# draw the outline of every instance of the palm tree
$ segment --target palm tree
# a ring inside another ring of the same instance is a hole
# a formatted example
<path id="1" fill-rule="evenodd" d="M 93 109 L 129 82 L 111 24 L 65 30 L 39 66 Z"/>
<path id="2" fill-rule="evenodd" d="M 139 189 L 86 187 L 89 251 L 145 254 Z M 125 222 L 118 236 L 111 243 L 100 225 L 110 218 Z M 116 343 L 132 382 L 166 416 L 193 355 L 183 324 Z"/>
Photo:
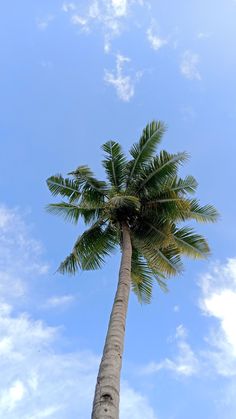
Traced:
<path id="1" fill-rule="evenodd" d="M 107 181 L 97 180 L 87 166 L 80 166 L 65 178 L 60 175 L 51 176 L 46 182 L 53 195 L 61 195 L 65 201 L 47 206 L 49 212 L 57 215 L 61 215 L 67 220 L 77 223 L 80 217 L 88 227 L 77 239 L 71 253 L 59 266 L 59 272 L 75 274 L 78 269 L 89 270 L 100 268 L 108 255 L 114 251 L 117 246 L 121 248 L 121 260 L 118 284 L 111 314 L 102 358 L 98 374 L 91 419 L 118 419 L 119 415 L 120 372 L 122 363 L 126 318 L 130 290 L 131 286 L 140 302 L 148 303 L 151 299 L 153 282 L 157 282 L 165 290 L 168 276 L 179 274 L 182 270 L 181 255 L 197 258 L 206 258 L 209 254 L 209 247 L 206 240 L 191 228 L 183 225 L 184 221 L 193 219 L 199 222 L 214 222 L 217 218 L 217 212 L 212 205 L 201 206 L 196 199 L 189 197 L 195 192 L 197 185 L 196 180 L 191 175 L 181 179 L 178 175 L 178 168 L 189 158 L 185 152 L 173 154 L 161 150 L 157 156 L 155 152 L 165 131 L 165 124 L 153 121 L 145 127 L 139 141 L 133 145 L 130 151 L 131 159 L 127 160 L 119 143 L 112 141 L 106 142 L 102 147 L 105 157 L 102 163 L 107 176 Z"/>

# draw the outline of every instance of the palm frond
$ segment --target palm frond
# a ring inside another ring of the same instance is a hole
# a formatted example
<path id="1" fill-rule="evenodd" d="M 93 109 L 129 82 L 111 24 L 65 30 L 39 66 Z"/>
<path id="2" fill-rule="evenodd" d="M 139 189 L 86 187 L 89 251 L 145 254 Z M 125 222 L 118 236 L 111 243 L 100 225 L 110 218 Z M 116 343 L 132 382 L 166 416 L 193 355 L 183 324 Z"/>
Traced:
<path id="1" fill-rule="evenodd" d="M 74 274 L 79 270 L 77 269 L 81 269 L 81 265 L 80 260 L 76 252 L 74 251 L 72 251 L 70 255 L 69 254 L 63 262 L 62 261 L 57 271 L 63 274 L 67 273 L 75 275 Z"/>
<path id="2" fill-rule="evenodd" d="M 79 185 L 77 181 L 73 179 L 65 178 L 62 177 L 62 175 L 58 174 L 48 178 L 46 182 L 49 189 L 53 196 L 60 195 L 64 197 L 68 198 L 69 202 L 77 202 L 81 195 L 81 193 L 79 190 Z"/>
<path id="3" fill-rule="evenodd" d="M 159 243 L 153 243 L 148 236 L 141 238 L 134 235 L 134 245 L 147 261 L 148 264 L 151 269 L 161 272 L 166 276 L 176 275 L 180 273 L 183 268 L 181 260 L 181 253 L 177 247 L 178 246 L 170 245 L 164 249 L 160 247 Z"/>
<path id="4" fill-rule="evenodd" d="M 123 208 L 127 209 L 130 208 L 130 210 L 139 210 L 140 208 L 140 201 L 138 198 L 138 197 L 130 195 L 115 195 L 109 200 L 109 204 L 108 204 L 110 208 L 123 209 Z"/>
<path id="5" fill-rule="evenodd" d="M 198 222 L 204 222 L 202 223 L 211 222 L 216 222 L 219 217 L 219 213 L 217 211 L 214 207 L 215 206 L 209 205 L 201 206 L 198 201 L 198 200 L 194 199 L 193 200 L 189 200 L 189 210 L 185 211 L 187 212 L 182 215 L 184 215 L 184 219 L 193 219 L 197 221 Z"/>
<path id="6" fill-rule="evenodd" d="M 95 178 L 93 173 L 89 167 L 85 165 L 83 165 L 78 167 L 77 168 L 76 170 L 69 173 L 67 174 L 71 175 L 75 176 L 74 177 L 82 188 L 83 188 L 84 193 L 86 191 L 90 192 L 91 191 L 97 191 L 99 194 L 106 195 L 107 191 L 107 187 L 106 182 L 98 180 Z"/>
<path id="7" fill-rule="evenodd" d="M 144 129 L 141 137 L 138 143 L 136 143 L 131 147 L 130 153 L 133 158 L 129 165 L 129 172 L 127 182 L 127 186 L 132 180 L 133 176 L 137 174 L 145 163 L 152 157 L 156 150 L 157 145 L 161 142 L 162 137 L 166 129 L 166 127 L 164 123 L 160 121 L 154 121 L 146 125 Z"/>
<path id="8" fill-rule="evenodd" d="M 153 280 L 155 279 L 158 284 L 163 291 L 167 292 L 167 286 L 165 280 L 166 279 L 162 272 L 160 272 L 155 269 L 151 269 L 144 257 L 140 254 L 136 248 L 133 248 L 132 256 L 131 269 L 132 290 L 136 295 L 140 303 L 146 303 L 144 304 L 150 303 L 152 295 Z"/>
<path id="9" fill-rule="evenodd" d="M 167 222 L 163 222 L 162 219 L 158 219 L 158 217 L 151 216 L 147 216 L 140 219 L 139 223 L 136 227 L 133 233 L 134 237 L 139 241 L 148 240 L 154 245 L 159 248 L 163 247 L 167 247 L 171 244 L 173 244 L 172 236 L 171 231 L 171 224 Z"/>
<path id="10" fill-rule="evenodd" d="M 103 164 L 108 179 L 107 183 L 97 179 L 88 166 L 80 166 L 69 174 L 72 178 L 64 178 L 59 174 L 46 179 L 48 187 L 53 196 L 60 195 L 65 202 L 48 205 L 47 210 L 54 214 L 63 216 L 66 220 L 77 223 L 80 216 L 86 224 L 93 224 L 77 240 L 70 255 L 60 264 L 59 272 L 75 273 L 77 269 L 96 269 L 100 267 L 108 254 L 114 250 L 117 244 L 122 245 L 121 225 L 125 221 L 130 231 L 133 251 L 131 272 L 133 289 L 140 301 L 149 302 L 151 298 L 153 279 L 157 281 L 162 288 L 166 289 L 166 279 L 181 272 L 182 268 L 181 255 L 197 258 L 203 258 L 209 255 L 209 247 L 206 240 L 188 227 L 179 228 L 177 223 L 192 219 L 201 222 L 213 222 L 217 220 L 219 214 L 212 205 L 201 206 L 196 199 L 190 199 L 189 194 L 196 192 L 197 182 L 191 175 L 181 179 L 178 175 L 178 168 L 189 158 L 185 152 L 181 153 L 171 154 L 163 150 L 156 156 L 155 152 L 165 131 L 165 125 L 160 121 L 153 121 L 145 127 L 139 141 L 133 145 L 130 151 L 131 160 L 127 161 L 120 144 L 114 141 L 108 141 L 101 147 L 105 153 Z"/>
<path id="11" fill-rule="evenodd" d="M 175 154 L 171 154 L 165 151 L 161 151 L 160 154 L 153 159 L 151 161 L 140 173 L 140 174 L 137 186 L 137 192 L 139 193 L 144 191 L 145 188 L 145 193 L 147 193 L 149 188 L 152 190 L 160 185 L 168 176 L 172 177 L 176 175 L 177 170 L 179 166 L 188 159 L 188 154 L 184 152 Z"/>
<path id="12" fill-rule="evenodd" d="M 179 248 L 183 254 L 196 259 L 200 259 L 208 257 L 210 250 L 207 242 L 204 237 L 195 233 L 193 229 L 188 227 L 184 227 L 179 229 L 175 228 L 173 232 L 173 237 L 176 244 Z"/>
<path id="13" fill-rule="evenodd" d="M 115 232 L 110 225 L 104 225 L 104 222 L 98 221 L 90 228 L 83 233 L 77 240 L 70 255 L 64 260 L 59 267 L 59 272 L 63 273 L 68 272 L 66 273 L 74 274 L 78 268 L 85 270 L 92 270 L 100 268 L 105 261 L 105 257 L 109 255 L 115 249 L 117 242 L 117 237 Z"/>
<path id="14" fill-rule="evenodd" d="M 124 183 L 126 164 L 127 166 L 127 161 L 125 156 L 119 143 L 112 141 L 107 141 L 102 147 L 106 154 L 106 158 L 102 163 L 104 167 L 111 185 L 115 187 L 119 191 L 122 187 Z"/>
<path id="15" fill-rule="evenodd" d="M 148 266 L 145 260 L 139 253 L 136 249 L 133 249 L 132 256 L 131 268 L 131 272 L 132 290 L 136 295 L 140 303 L 150 303 L 152 294 L 153 276 L 151 269 Z"/>
<path id="16" fill-rule="evenodd" d="M 181 254 L 178 248 L 174 246 L 170 246 L 167 248 L 159 249 L 154 247 L 153 251 L 150 245 L 147 249 L 147 255 L 146 257 L 150 264 L 155 269 L 157 269 L 167 275 L 177 275 L 181 273 L 183 269 L 183 266 L 181 260 Z"/>
<path id="17" fill-rule="evenodd" d="M 69 203 L 65 202 L 60 202 L 62 203 L 50 204 L 46 207 L 47 211 L 52 214 L 61 216 L 67 221 L 69 221 L 75 224 L 76 224 L 81 216 L 84 220 L 86 224 L 87 223 L 99 217 L 103 208 L 79 205 Z"/>
<path id="18" fill-rule="evenodd" d="M 173 222 L 177 220 L 184 220 L 189 210 L 190 206 L 189 201 L 184 198 L 161 198 L 161 199 L 146 201 L 142 204 L 142 211 L 143 217 L 152 220 L 152 224 L 156 226 L 160 224 L 162 225 L 165 223 Z"/>
<path id="19" fill-rule="evenodd" d="M 125 220 L 130 224 L 134 222 L 133 221 L 137 217 L 140 207 L 140 202 L 138 198 L 134 196 L 132 196 L 121 194 L 117 194 L 112 197 L 105 205 L 104 214 L 107 214 L 108 218 L 114 223 L 118 222 L 119 223 Z"/>
<path id="20" fill-rule="evenodd" d="M 151 268 L 160 271 L 158 272 L 163 272 L 168 275 L 174 275 L 181 272 L 182 268 L 181 257 L 180 259 L 181 254 L 173 239 L 173 227 L 171 223 L 161 221 L 154 217 L 147 218 L 143 218 L 141 225 L 138 229 L 135 230 L 134 237 L 141 245 L 143 250 L 143 254 L 148 261 Z"/>
<path id="21" fill-rule="evenodd" d="M 192 176 L 188 176 L 183 179 L 178 177 L 179 176 L 174 176 L 173 179 L 170 175 L 167 179 L 163 184 L 160 184 L 160 193 L 174 193 L 178 195 L 180 193 L 186 195 L 184 194 L 191 193 L 189 194 L 195 193 L 196 189 L 198 185 L 196 179 Z"/>

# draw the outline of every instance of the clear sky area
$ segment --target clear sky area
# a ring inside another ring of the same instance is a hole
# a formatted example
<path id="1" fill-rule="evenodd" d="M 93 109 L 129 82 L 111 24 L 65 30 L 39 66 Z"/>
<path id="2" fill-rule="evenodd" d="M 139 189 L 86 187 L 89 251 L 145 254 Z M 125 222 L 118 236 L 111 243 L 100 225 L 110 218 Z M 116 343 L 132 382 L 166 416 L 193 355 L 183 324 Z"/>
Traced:
<path id="1" fill-rule="evenodd" d="M 97 371 L 118 276 L 120 251 L 109 258 L 102 271 L 80 272 L 73 277 L 56 273 L 59 264 L 69 253 L 83 225 L 73 225 L 44 211 L 47 203 L 59 201 L 51 197 L 46 185 L 48 176 L 60 173 L 64 176 L 79 165 L 88 164 L 99 178 L 104 178 L 101 144 L 111 139 L 120 142 L 127 154 L 133 142 L 138 140 L 145 125 L 152 120 L 162 120 L 169 126 L 160 147 L 170 152 L 187 151 L 192 158 L 181 170 L 181 175 L 193 175 L 199 182 L 197 196 L 202 204 L 212 203 L 221 214 L 218 224 L 197 225 L 197 231 L 208 238 L 212 253 L 207 261 L 186 261 L 184 274 L 168 280 L 169 293 L 164 293 L 156 285 L 151 305 L 140 305 L 132 293 L 129 306 L 121 388 L 121 419 L 236 419 L 236 267 L 235 200 L 236 52 L 236 2 L 232 0 L 193 0 L 167 1 L 125 0 L 39 1 L 5 1 L 1 5 L 0 44 L 1 56 L 0 79 L 0 341 L 0 417 L 6 419 L 89 419 Z"/>

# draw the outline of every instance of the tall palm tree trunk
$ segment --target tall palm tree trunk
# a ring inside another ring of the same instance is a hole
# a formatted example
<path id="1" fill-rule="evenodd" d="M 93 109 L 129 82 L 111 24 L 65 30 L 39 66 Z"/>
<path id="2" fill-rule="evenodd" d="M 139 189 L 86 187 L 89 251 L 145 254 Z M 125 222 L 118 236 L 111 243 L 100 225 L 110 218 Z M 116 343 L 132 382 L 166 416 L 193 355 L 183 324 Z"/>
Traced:
<path id="1" fill-rule="evenodd" d="M 131 266 L 132 248 L 129 227 L 123 222 L 122 227 L 123 242 L 122 243 L 122 254 L 117 291 L 115 297 L 108 328 L 103 354 L 98 374 L 93 405 L 92 419 L 119 419 L 120 372 L 121 371 L 124 342 L 126 319 L 131 281 Z"/>

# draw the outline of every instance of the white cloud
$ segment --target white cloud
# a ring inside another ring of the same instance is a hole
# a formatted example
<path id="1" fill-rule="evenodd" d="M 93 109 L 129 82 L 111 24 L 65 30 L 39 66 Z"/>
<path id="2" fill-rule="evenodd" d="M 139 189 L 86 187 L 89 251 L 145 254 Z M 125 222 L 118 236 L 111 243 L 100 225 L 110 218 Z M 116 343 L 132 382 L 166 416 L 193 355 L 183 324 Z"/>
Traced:
<path id="1" fill-rule="evenodd" d="M 77 25 L 86 26 L 87 24 L 87 19 L 83 17 L 78 14 L 74 14 L 71 18 L 71 22 L 75 25 Z"/>
<path id="2" fill-rule="evenodd" d="M 123 419 L 158 419 L 154 411 L 149 404 L 147 398 L 132 389 L 128 383 L 124 382 L 122 385 L 122 390 L 120 412 L 120 418 Z"/>
<path id="3" fill-rule="evenodd" d="M 39 17 L 36 22 L 36 23 L 39 30 L 43 31 L 47 29 L 50 23 L 50 22 L 54 20 L 54 16 L 50 15 L 51 16 L 48 16 L 44 18 L 39 19 Z"/>
<path id="4" fill-rule="evenodd" d="M 2 412 L 7 411 L 11 412 L 15 408 L 16 404 L 22 400 L 26 392 L 24 384 L 19 380 L 15 380 L 9 388 L 4 390 L 1 397 L 0 398 L 0 407 Z"/>
<path id="5" fill-rule="evenodd" d="M 211 34 L 207 32 L 200 32 L 197 34 L 197 38 L 201 40 L 210 38 Z"/>
<path id="6" fill-rule="evenodd" d="M 184 52 L 180 66 L 180 70 L 183 76 L 191 80 L 201 80 L 201 76 L 198 67 L 200 60 L 200 59 L 199 55 L 188 50 Z"/>
<path id="7" fill-rule="evenodd" d="M 218 264 L 213 265 L 211 271 L 202 276 L 200 283 L 202 294 L 200 301 L 200 307 L 204 314 L 217 320 L 219 325 L 211 329 L 207 340 L 212 349 L 204 353 L 218 373 L 227 376 L 236 375 L 236 327 L 235 323 L 236 313 L 236 258 L 231 258 L 224 264 Z"/>
<path id="8" fill-rule="evenodd" d="M 130 58 L 118 54 L 116 57 L 116 70 L 111 72 L 112 71 L 105 70 L 104 81 L 107 83 L 113 85 L 116 90 L 118 97 L 125 102 L 129 102 L 134 95 L 135 91 L 135 85 L 142 75 L 142 72 L 136 72 L 133 76 L 124 74 L 124 65 L 130 62 Z"/>
<path id="9" fill-rule="evenodd" d="M 76 7 L 74 3 L 64 3 L 61 9 L 65 12 L 70 12 L 70 19 L 73 24 L 81 25 L 85 31 L 90 31 L 99 29 L 102 31 L 104 38 L 104 50 L 106 53 L 110 51 L 112 39 L 118 36 L 127 28 L 127 20 L 133 7 L 137 6 L 137 5 L 142 7 L 149 4 L 147 2 L 140 0 L 92 0 L 87 2 L 87 6 L 85 9 L 81 7 Z"/>
<path id="10" fill-rule="evenodd" d="M 70 2 L 71 3 L 64 2 L 62 6 L 62 11 L 67 12 L 65 13 L 76 10 L 76 7 L 74 3 Z"/>
<path id="11" fill-rule="evenodd" d="M 153 26 L 151 26 L 147 31 L 147 38 L 151 46 L 154 50 L 158 50 L 164 46 L 168 44 L 168 40 L 160 37 L 160 36 L 155 33 Z"/>
<path id="12" fill-rule="evenodd" d="M 36 321 L 23 314 L 14 317 L 9 311 L 0 317 L 0 336 L 9 344 L 5 344 L 5 350 L 1 352 L 0 363 L 1 372 L 0 383 L 2 397 L 0 406 L 2 415 L 7 419 L 12 419 L 18 417 L 25 419 L 48 417 L 57 412 L 54 418 L 62 419 L 71 418 L 77 409 L 79 417 L 86 417 L 86 400 L 88 403 L 94 382 L 94 372 L 97 365 L 97 358 L 88 354 L 58 354 L 53 350 L 56 343 L 57 329 L 49 327 L 40 321 Z M 16 382 L 21 384 L 22 392 L 18 383 L 16 388 Z M 81 396 L 81 402 L 77 401 Z"/>
<path id="13" fill-rule="evenodd" d="M 65 336 L 61 336 L 61 328 L 48 326 L 45 321 L 33 318 L 29 313 L 19 312 L 19 308 L 15 309 L 12 293 L 8 294 L 4 291 L 1 295 L 0 306 L 0 404 L 1 416 L 5 419 L 40 419 L 47 418 L 51 419 L 86 418 L 90 415 L 97 371 L 100 358 L 89 351 L 83 351 L 79 348 L 73 352 L 62 352 L 65 345 Z M 29 230 L 20 216 L 18 211 L 8 209 L 0 205 L 0 220 L 1 224 L 0 233 L 0 265 L 3 272 L 11 273 L 8 286 L 11 289 L 17 271 L 20 277 L 20 284 L 27 289 L 29 277 L 34 277 L 45 271 L 45 265 L 40 263 L 41 245 L 31 237 Z M 157 419 L 154 412 L 146 398 L 131 387 L 126 381 L 122 384 L 121 405 L 121 419 L 144 419 Z M 61 297 L 52 297 L 47 301 L 52 305 L 64 304 L 72 301 L 72 296 L 66 295 Z M 28 298 L 32 298 L 29 289 Z M 31 303 L 36 304 L 33 298 Z"/>
<path id="14" fill-rule="evenodd" d="M 111 4 L 113 8 L 115 16 L 121 17 L 119 16 L 125 16 L 127 13 L 127 0 L 111 0 Z"/>
<path id="15" fill-rule="evenodd" d="M 205 311 L 210 315 L 215 317 L 220 320 L 222 330 L 224 331 L 225 337 L 228 343 L 232 346 L 232 350 L 236 357 L 236 327 L 235 323 L 236 313 L 236 292 L 229 289 L 224 289 L 214 293 L 207 298 L 205 298 L 204 304 Z"/>
<path id="16" fill-rule="evenodd" d="M 236 258 L 231 258 L 224 264 L 216 263 L 212 265 L 208 272 L 203 275 L 199 282 L 201 293 L 199 304 L 202 313 L 209 321 L 208 333 L 202 337 L 205 342 L 200 349 L 194 351 L 187 341 L 187 333 L 183 325 L 179 325 L 176 330 L 174 341 L 176 344 L 176 356 L 171 358 L 167 358 L 159 362 L 151 362 L 142 369 L 142 373 L 149 374 L 157 373 L 161 370 L 169 370 L 179 375 L 189 376 L 200 373 L 205 374 L 220 375 L 233 380 L 232 386 L 235 388 L 236 366 L 236 326 L 235 322 L 236 316 Z"/>
<path id="17" fill-rule="evenodd" d="M 6 207 L 1 206 L 0 209 L 0 225 L 1 233 L 7 228 L 13 217 L 13 213 L 6 209 Z"/>
<path id="18" fill-rule="evenodd" d="M 65 419 L 79 417 L 84 418 L 88 417 L 91 409 L 99 358 L 89 352 L 58 353 L 55 349 L 60 343 L 57 329 L 48 326 L 40 321 L 36 321 L 24 314 L 14 316 L 9 308 L 5 307 L 0 313 L 0 333 L 1 337 L 0 346 L 0 367 L 1 371 L 0 382 L 0 410 L 5 419 L 14 419 L 18 416 L 22 419 L 37 419 L 49 417 L 55 419 Z M 134 390 L 126 381 L 122 384 L 121 399 L 121 419 L 144 419 L 157 419 L 153 410 L 144 396 Z M 1 352 L 1 342 L 3 342 L 2 348 Z"/>
<path id="19" fill-rule="evenodd" d="M 31 238 L 29 230 L 20 216 L 17 210 L 10 210 L 0 204 L 0 300 L 6 298 L 9 300 L 13 298 L 23 297 L 27 293 L 28 285 L 27 279 L 31 280 L 31 276 L 36 276 L 45 274 L 48 270 L 48 265 L 41 260 L 42 250 L 42 246 L 38 241 Z"/>
<path id="20" fill-rule="evenodd" d="M 64 295 L 62 296 L 55 296 L 51 297 L 45 302 L 44 307 L 47 308 L 53 308 L 64 307 L 68 306 L 74 302 L 75 300 L 75 296 L 71 295 Z"/>
<path id="21" fill-rule="evenodd" d="M 199 372 L 199 362 L 196 356 L 190 346 L 187 342 L 187 332 L 183 325 L 179 325 L 176 329 L 176 333 L 174 339 L 176 341 L 177 349 L 177 354 L 173 359 L 167 358 L 158 363 L 156 362 L 152 362 L 142 368 L 141 373 L 146 374 L 152 374 L 157 373 L 161 370 L 168 370 L 173 372 L 178 375 L 187 376 L 191 376 Z"/>
<path id="22" fill-rule="evenodd" d="M 95 0 L 91 2 L 88 9 L 88 14 L 89 18 L 93 19 L 97 19 L 99 20 L 101 19 L 101 15 L 100 8 L 98 0 Z"/>

